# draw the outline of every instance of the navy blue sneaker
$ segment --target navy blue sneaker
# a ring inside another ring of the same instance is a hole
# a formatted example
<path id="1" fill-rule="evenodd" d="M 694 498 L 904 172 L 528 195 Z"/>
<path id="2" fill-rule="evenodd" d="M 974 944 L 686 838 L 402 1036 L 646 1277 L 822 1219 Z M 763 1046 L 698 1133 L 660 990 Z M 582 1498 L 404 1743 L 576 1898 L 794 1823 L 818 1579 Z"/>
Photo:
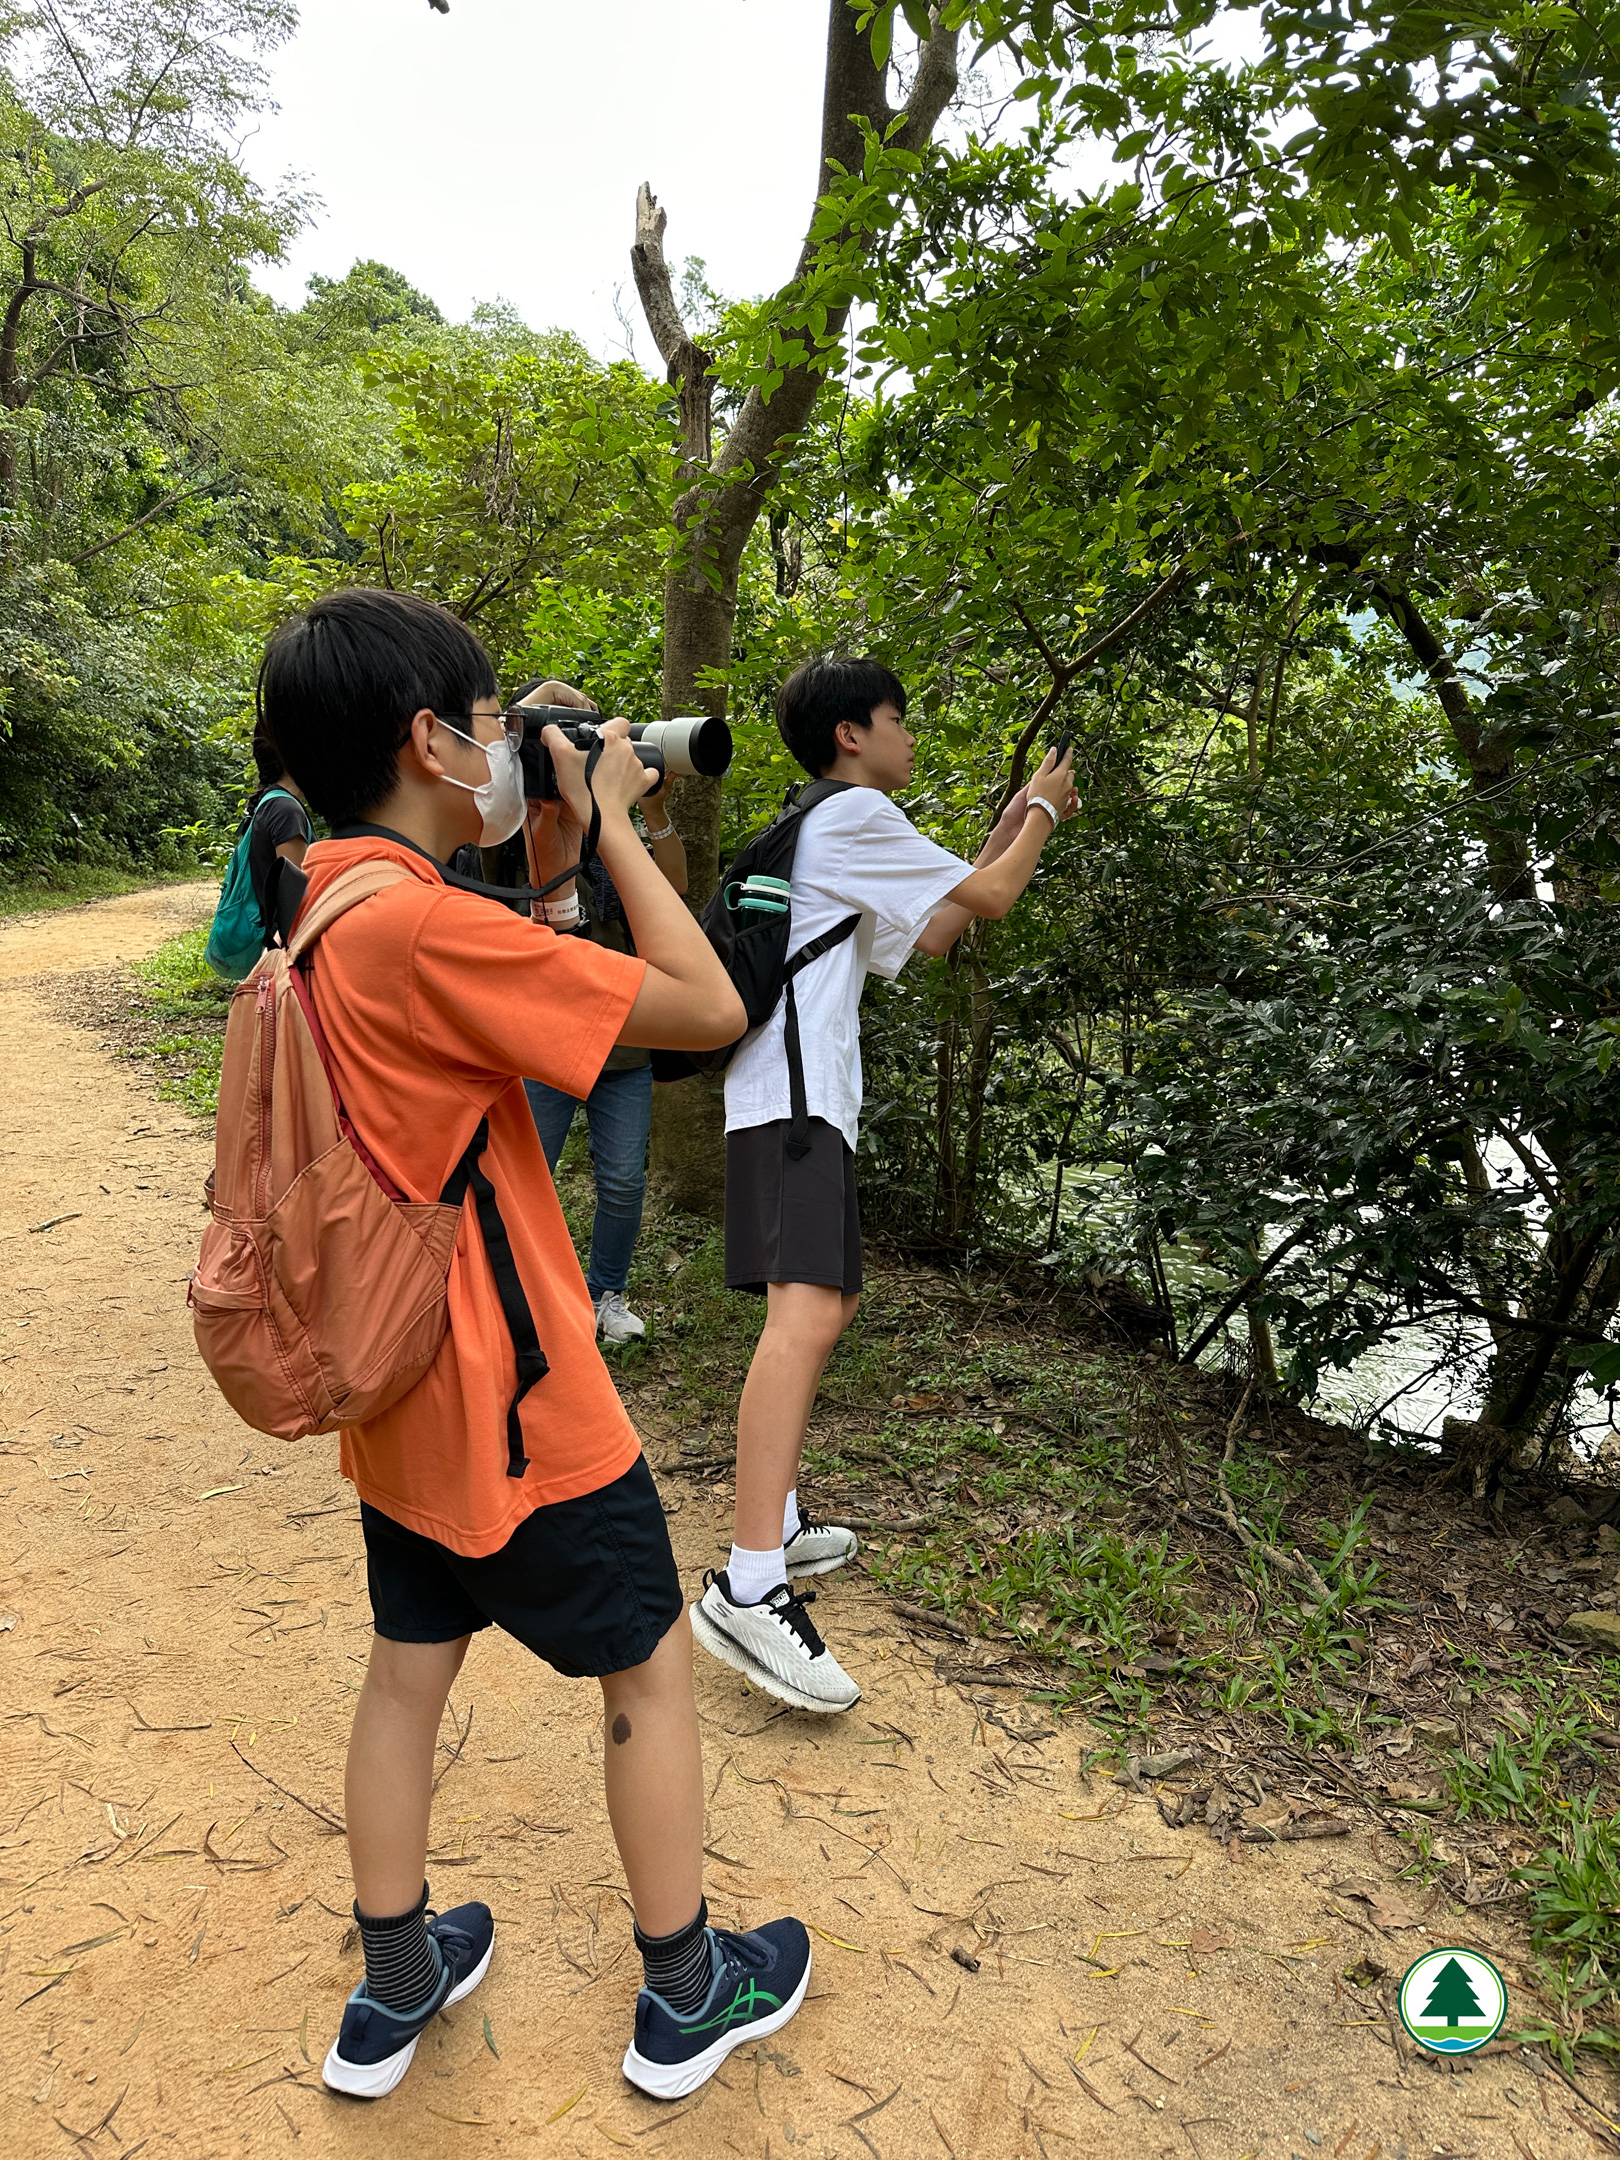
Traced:
<path id="1" fill-rule="evenodd" d="M 784 1917 L 748 1934 L 709 1929 L 715 1972 L 709 1994 L 697 2011 L 682 2017 L 660 1996 L 643 1987 L 637 2001 L 634 2037 L 622 2064 L 626 2079 L 652 2097 L 674 2100 L 690 2093 L 714 2074 L 731 2050 L 774 2034 L 792 2018 L 804 1999 L 810 1975 L 811 1947 L 807 1930 L 798 1920 Z"/>
<path id="2" fill-rule="evenodd" d="M 322 2076 L 327 2087 L 357 2098 L 376 2099 L 392 2091 L 406 2074 L 420 2036 L 440 2010 L 463 1999 L 481 1982 L 493 1955 L 494 1921 L 488 1906 L 475 1901 L 428 1919 L 428 1934 L 438 1947 L 442 1970 L 438 1986 L 423 2006 L 403 2016 L 368 1997 L 363 1982 L 349 1997 L 339 2034 L 324 2062 Z"/>

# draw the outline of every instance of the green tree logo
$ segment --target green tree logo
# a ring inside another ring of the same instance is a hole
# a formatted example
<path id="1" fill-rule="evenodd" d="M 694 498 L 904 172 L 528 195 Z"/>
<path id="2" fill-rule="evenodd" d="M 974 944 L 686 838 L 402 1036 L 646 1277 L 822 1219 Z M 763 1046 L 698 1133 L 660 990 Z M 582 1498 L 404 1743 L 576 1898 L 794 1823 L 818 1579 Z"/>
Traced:
<path id="1" fill-rule="evenodd" d="M 1477 2021 L 1485 2016 L 1469 1976 L 1454 1956 L 1448 1960 L 1436 1977 L 1424 2011 L 1424 2019 L 1456 2027 L 1464 2020 Z"/>
<path id="2" fill-rule="evenodd" d="M 1505 2021 L 1508 2004 L 1506 1983 L 1495 1965 L 1479 1953 L 1459 1946 L 1433 1949 L 1414 1961 L 1403 1976 L 1398 1991 L 1399 2014 L 1408 2034 L 1423 2047 L 1437 2054 L 1468 2054 L 1490 2042 Z"/>

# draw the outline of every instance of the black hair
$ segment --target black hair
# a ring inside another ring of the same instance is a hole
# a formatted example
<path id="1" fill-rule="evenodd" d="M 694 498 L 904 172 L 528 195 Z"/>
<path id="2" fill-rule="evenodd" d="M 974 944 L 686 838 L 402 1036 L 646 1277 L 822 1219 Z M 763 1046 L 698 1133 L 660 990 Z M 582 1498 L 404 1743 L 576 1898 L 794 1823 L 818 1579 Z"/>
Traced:
<path id="1" fill-rule="evenodd" d="M 813 777 L 821 777 L 839 754 L 835 734 L 841 722 L 869 729 L 875 708 L 886 703 L 894 705 L 903 720 L 907 707 L 907 693 L 899 678 L 884 665 L 870 659 L 830 657 L 807 661 L 779 688 L 774 709 L 782 740 L 799 764 Z"/>
<path id="2" fill-rule="evenodd" d="M 274 738 L 262 724 L 255 728 L 252 743 L 252 751 L 257 771 L 258 793 L 283 781 L 286 774 L 286 767 Z"/>
<path id="3" fill-rule="evenodd" d="M 286 623 L 272 636 L 259 670 L 257 693 L 258 730 L 268 734 L 309 803 L 334 828 L 362 819 L 391 792 L 397 781 L 399 755 L 416 712 L 466 714 L 477 700 L 499 695 L 494 670 L 480 642 L 460 620 L 439 605 L 412 594 L 352 586 L 326 596 Z"/>
<path id="4" fill-rule="evenodd" d="M 241 831 L 251 826 L 261 805 L 270 791 L 287 784 L 286 768 L 274 739 L 261 721 L 255 728 L 252 740 L 252 752 L 258 778 L 243 807 Z"/>

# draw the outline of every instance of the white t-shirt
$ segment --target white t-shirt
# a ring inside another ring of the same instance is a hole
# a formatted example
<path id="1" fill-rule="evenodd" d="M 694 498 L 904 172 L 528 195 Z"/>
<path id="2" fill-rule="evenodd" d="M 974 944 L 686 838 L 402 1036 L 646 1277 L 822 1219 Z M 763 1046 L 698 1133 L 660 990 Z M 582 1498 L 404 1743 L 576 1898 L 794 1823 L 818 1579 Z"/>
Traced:
<path id="1" fill-rule="evenodd" d="M 927 922 L 972 866 L 920 834 L 897 805 L 875 788 L 853 787 L 809 809 L 799 834 L 792 873 L 790 955 L 857 911 L 862 918 L 854 934 L 801 971 L 794 983 L 808 1113 L 838 1128 L 854 1149 L 863 1091 L 858 1006 L 867 973 L 891 980 L 898 975 Z M 766 1022 L 746 1037 L 725 1071 L 726 1129 L 729 1133 L 791 1116 L 784 1033 L 785 998 Z"/>

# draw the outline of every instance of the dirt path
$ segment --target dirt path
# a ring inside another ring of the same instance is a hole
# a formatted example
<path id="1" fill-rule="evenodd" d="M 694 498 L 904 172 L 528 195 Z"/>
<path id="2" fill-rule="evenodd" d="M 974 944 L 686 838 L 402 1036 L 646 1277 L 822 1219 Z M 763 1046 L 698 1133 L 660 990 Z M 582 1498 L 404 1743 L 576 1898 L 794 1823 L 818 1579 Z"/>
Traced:
<path id="1" fill-rule="evenodd" d="M 727 1924 L 796 1909 L 818 1930 L 811 2001 L 776 2044 L 738 2055 L 694 2106 L 661 2111 L 618 2076 L 637 1974 L 600 1789 L 598 1699 L 492 1635 L 474 1645 L 447 1730 L 432 1872 L 437 1901 L 487 1898 L 501 1930 L 495 1966 L 476 1999 L 432 2028 L 400 2093 L 370 2110 L 327 2097 L 314 2072 L 358 1969 L 340 1836 L 343 1746 L 369 1634 L 357 1514 L 324 1440 L 284 1448 L 236 1424 L 195 1359 L 184 1300 L 210 1146 L 198 1129 L 47 1010 L 30 976 L 135 956 L 195 917 L 212 895 L 187 887 L 134 896 L 0 930 L 6 1157 L 0 1207 L 0 1504 L 15 1522 L 0 1549 L 0 2018 L 8 2155 L 159 2154 L 409 2155 L 664 2153 L 980 2160 L 1093 2151 L 1233 2160 L 1245 2155 L 1587 2155 L 1567 2087 L 1514 2053 L 1445 2066 L 1395 2044 L 1380 1997 L 1338 1977 L 1365 1956 L 1395 1973 L 1428 1944 L 1472 1942 L 1517 1972 L 1518 1947 L 1475 1915 L 1418 1914 L 1425 1897 L 1405 1886 L 1391 1909 L 1350 1902 L 1391 1877 L 1366 1835 L 1264 1850 L 1164 1828 L 1154 1803 L 1077 1772 L 1089 1733 L 1008 1691 L 947 1686 L 864 1579 L 823 1586 L 823 1611 L 867 1698 L 844 1722 L 781 1717 L 713 1664 L 699 1661 L 711 1798 L 711 1908 Z M 693 1586 L 724 1532 L 723 1503 L 688 1493 L 671 1523 Z"/>

